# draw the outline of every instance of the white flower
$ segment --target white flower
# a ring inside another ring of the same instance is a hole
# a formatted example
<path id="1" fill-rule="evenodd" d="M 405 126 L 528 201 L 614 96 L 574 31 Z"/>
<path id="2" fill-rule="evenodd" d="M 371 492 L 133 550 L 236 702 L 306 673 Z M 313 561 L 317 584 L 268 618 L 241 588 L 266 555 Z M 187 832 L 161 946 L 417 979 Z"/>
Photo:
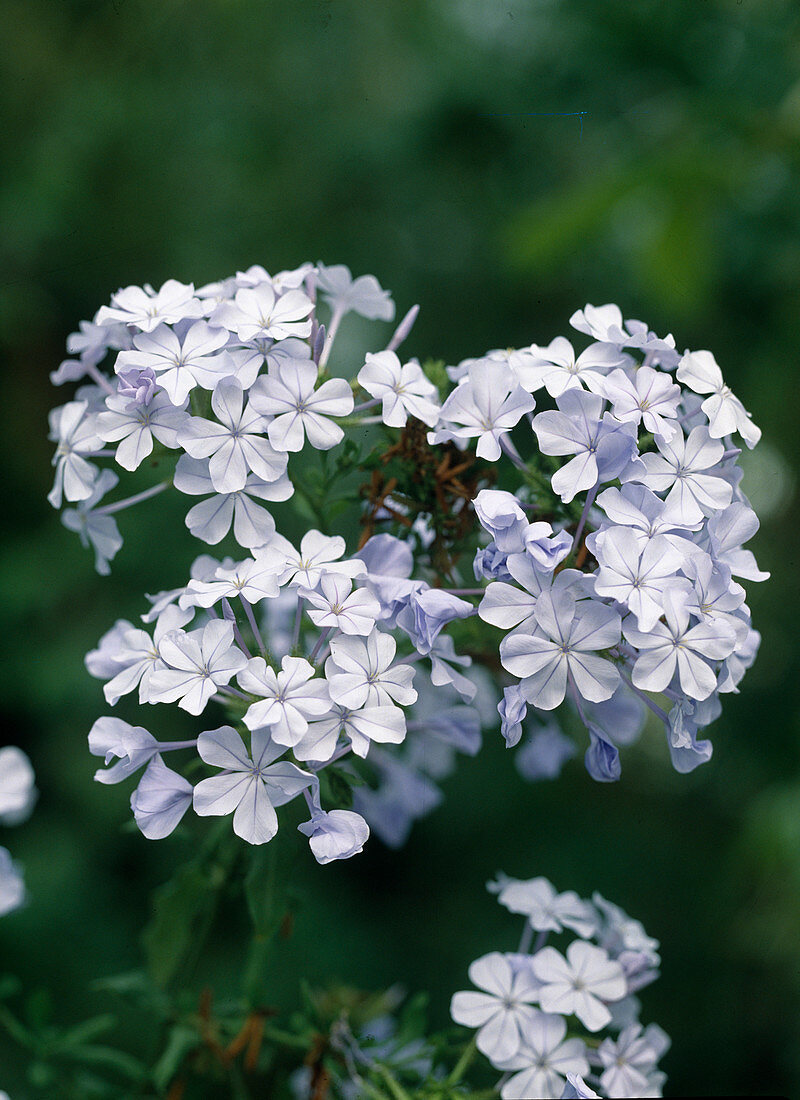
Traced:
<path id="1" fill-rule="evenodd" d="M 150 702 L 173 702 L 177 700 L 180 707 L 195 715 L 200 714 L 212 696 L 247 664 L 246 656 L 233 644 L 233 625 L 224 620 L 212 620 L 204 628 L 187 633 L 176 630 L 163 637 L 159 649 L 161 658 L 169 668 L 155 670 L 150 677 Z"/>
<path id="2" fill-rule="evenodd" d="M 340 442 L 344 434 L 343 429 L 327 418 L 345 416 L 352 412 L 354 405 L 352 390 L 347 382 L 340 378 L 329 379 L 315 390 L 318 373 L 317 365 L 312 360 L 288 358 L 269 370 L 268 374 L 257 379 L 250 392 L 252 406 L 270 419 L 267 430 L 271 444 L 279 451 L 296 452 L 302 450 L 306 436 L 311 446 L 319 450 L 328 450 Z"/>
<path id="3" fill-rule="evenodd" d="M 315 813 L 311 820 L 298 825 L 298 830 L 309 838 L 310 847 L 318 863 L 325 864 L 335 860 L 348 858 L 361 852 L 369 836 L 369 828 L 362 815 L 348 810 L 335 810 Z"/>
<path id="4" fill-rule="evenodd" d="M 558 894 L 546 878 L 538 877 L 527 881 L 511 879 L 505 882 L 498 893 L 498 902 L 514 913 L 525 914 L 534 930 L 559 932 L 566 928 L 571 928 L 584 938 L 594 934 L 597 923 L 591 906 L 580 899 L 573 890 Z"/>
<path id="5" fill-rule="evenodd" d="M 130 367 L 141 369 L 149 368 L 158 374 L 158 380 L 174 405 L 183 407 L 190 391 L 198 384 L 209 390 L 214 388 L 221 374 L 228 373 L 226 361 L 214 354 L 226 345 L 229 339 L 228 330 L 210 327 L 205 321 L 198 321 L 189 328 L 182 340 L 166 325 L 161 325 L 152 332 L 143 332 L 133 337 L 134 350 L 123 351 L 118 355 L 115 365 L 116 374 Z"/>
<path id="6" fill-rule="evenodd" d="M 613 370 L 603 381 L 598 390 L 612 403 L 614 416 L 622 422 L 642 423 L 647 431 L 671 440 L 677 430 L 677 425 L 670 422 L 677 417 L 677 407 L 681 397 L 681 390 L 668 374 L 645 365 L 638 368 L 632 377 L 622 369 Z"/>
<path id="7" fill-rule="evenodd" d="M 735 630 L 722 620 L 704 621 L 690 627 L 690 614 L 679 596 L 673 599 L 669 591 L 662 596 L 666 622 L 657 621 L 647 633 L 642 631 L 626 620 L 623 630 L 626 639 L 640 651 L 632 672 L 633 683 L 640 689 L 659 692 L 667 688 L 677 668 L 682 691 L 692 699 L 702 700 L 710 696 L 717 686 L 717 678 L 707 660 L 722 660 L 733 652 L 736 642 Z"/>
<path id="8" fill-rule="evenodd" d="M 313 679 L 316 670 L 307 660 L 298 657 L 286 656 L 282 659 L 281 671 L 277 673 L 260 657 L 252 658 L 237 677 L 240 688 L 262 698 L 250 706 L 244 717 L 245 724 L 252 730 L 268 726 L 273 740 L 278 744 L 289 747 L 297 745 L 308 730 L 308 718 L 325 715 L 331 709 L 327 683 L 322 679 Z"/>
<path id="9" fill-rule="evenodd" d="M 179 599 L 179 607 L 184 608 L 195 606 L 209 608 L 224 598 L 230 599 L 239 596 L 252 605 L 265 599 L 277 597 L 279 590 L 279 579 L 283 569 L 282 562 L 269 552 L 246 559 L 230 568 L 218 567 L 212 581 L 190 580 L 185 592 Z"/>
<path id="10" fill-rule="evenodd" d="M 232 493 L 244 489 L 249 470 L 265 482 L 275 481 L 286 469 L 286 457 L 276 452 L 262 434 L 264 421 L 251 401 L 245 404 L 242 386 L 236 379 L 227 378 L 218 385 L 211 399 L 212 408 L 220 423 L 193 416 L 179 432 L 178 442 L 195 459 L 210 458 L 209 472 L 215 491 L 222 493 Z"/>
<path id="11" fill-rule="evenodd" d="M 107 397 L 105 410 L 97 416 L 97 433 L 102 440 L 109 442 L 119 442 L 116 452 L 116 461 L 124 468 L 130 471 L 137 469 L 141 462 L 152 453 L 154 437 L 170 449 L 178 446 L 179 430 L 187 423 L 188 415 L 183 408 L 178 408 L 165 392 L 156 392 L 149 403 L 139 405 L 131 403 L 128 398 L 120 395 Z"/>
<path id="12" fill-rule="evenodd" d="M 623 970 L 619 963 L 610 959 L 606 951 L 582 940 L 575 940 L 568 946 L 565 959 L 554 947 L 545 947 L 534 956 L 531 965 L 536 978 L 542 983 L 539 993 L 539 1000 L 543 1011 L 565 1015 L 575 1014 L 589 1031 L 596 1032 L 610 1022 L 612 1016 L 605 1003 L 620 1000 L 627 993 L 627 985 Z"/>
<path id="13" fill-rule="evenodd" d="M 428 435 L 429 443 L 436 443 L 449 440 L 465 440 L 477 437 L 476 455 L 489 461 L 497 461 L 501 455 L 500 439 L 514 427 L 523 415 L 535 408 L 535 399 L 520 386 L 514 373 L 506 363 L 494 360 L 478 360 L 469 367 L 466 379 L 451 392 L 440 411 L 440 427 Z"/>
<path id="14" fill-rule="evenodd" d="M 160 656 L 160 645 L 166 635 L 186 625 L 193 616 L 193 612 L 180 609 L 169 604 L 158 615 L 153 637 L 141 628 L 135 628 L 128 623 L 118 624 L 127 627 L 114 638 L 116 645 L 110 653 L 110 667 L 116 670 L 109 673 L 107 668 L 98 669 L 97 675 L 103 678 L 107 675 L 112 676 L 104 687 L 104 695 L 109 705 L 114 706 L 122 696 L 139 686 L 139 701 L 143 703 L 150 699 L 150 680 L 155 669 L 166 667 Z"/>
<path id="15" fill-rule="evenodd" d="M 366 757 L 372 742 L 398 744 L 406 737 L 406 719 L 402 709 L 393 705 L 366 706 L 356 710 L 334 702 L 325 717 L 310 722 L 307 733 L 293 749 L 298 759 L 324 762 L 330 759 L 337 747 L 339 735 L 344 735 L 350 742 L 354 753 L 362 758 Z"/>
<path id="16" fill-rule="evenodd" d="M 502 1100 L 528 1100 L 532 1097 L 556 1099 L 561 1096 L 566 1073 L 570 1072 L 585 1074 L 589 1072 L 585 1043 L 579 1037 L 565 1040 L 567 1025 L 563 1017 L 537 1011 L 530 1027 L 526 1029 L 524 1043 L 517 1054 L 503 1063 L 500 1069 L 521 1071 L 511 1076 L 501 1088 Z"/>
<path id="17" fill-rule="evenodd" d="M 103 325 L 117 321 L 135 325 L 143 332 L 151 332 L 161 323 L 173 324 L 185 318 L 200 318 L 203 314 L 203 306 L 194 295 L 193 284 L 183 284 L 175 280 L 167 280 L 157 293 L 148 284 L 144 287 L 132 286 L 119 290 L 111 297 L 112 307 L 101 307 L 95 318 L 96 323 Z"/>
<path id="18" fill-rule="evenodd" d="M 623 357 L 611 344 L 595 343 L 584 350 L 577 359 L 572 345 L 566 338 L 558 336 L 546 348 L 530 348 L 535 357 L 535 364 L 528 372 L 528 388 L 534 389 L 544 384 L 551 397 L 558 397 L 569 388 L 581 388 L 583 383 L 594 392 L 601 392 L 605 374 L 623 361 Z M 535 378 L 535 386 L 529 385 Z"/>
<path id="19" fill-rule="evenodd" d="M 359 637 L 336 637 L 331 642 L 331 655 L 326 662 L 325 675 L 328 682 L 331 699 L 347 707 L 354 708 L 395 704 L 409 705 L 417 700 L 417 692 L 411 687 L 415 669 L 407 664 L 392 665 L 396 651 L 396 641 L 391 635 L 374 630 L 365 640 Z"/>
<path id="20" fill-rule="evenodd" d="M 288 761 L 274 762 L 286 749 L 273 743 L 267 730 L 254 730 L 251 736 L 251 754 L 246 748 L 239 734 L 230 725 L 202 733 L 198 737 L 198 753 L 205 762 L 226 770 L 195 785 L 192 805 L 199 816 L 225 816 L 233 812 L 233 830 L 238 836 L 252 844 L 266 843 L 277 833 L 278 823 L 275 808 L 288 802 L 314 781 L 313 777 Z"/>
<path id="21" fill-rule="evenodd" d="M 54 508 L 61 508 L 62 495 L 70 502 L 85 500 L 91 496 L 98 471 L 85 457 L 102 449 L 102 439 L 98 436 L 96 428 L 96 417 L 88 413 L 88 403 L 84 401 L 74 401 L 50 411 L 50 438 L 57 441 L 57 449 L 51 463 L 56 467 L 55 483 L 47 498 Z"/>
<path id="22" fill-rule="evenodd" d="M 321 628 L 334 627 L 348 635 L 370 635 L 381 612 L 379 601 L 365 589 L 352 590 L 352 581 L 343 575 L 334 573 L 322 573 L 317 590 L 300 586 L 298 593 L 317 610 L 309 610 L 308 615 L 314 624 Z"/>
<path id="23" fill-rule="evenodd" d="M 328 267 L 321 263 L 317 266 L 317 284 L 322 295 L 327 301 L 333 312 L 342 314 L 353 311 L 368 319 L 389 321 L 394 318 L 395 308 L 388 291 L 382 289 L 374 276 L 370 275 L 361 276 L 353 280 L 349 269 L 344 265 L 335 265 Z"/>
<path id="24" fill-rule="evenodd" d="M 95 568 L 100 575 L 108 575 L 110 571 L 109 563 L 124 543 L 114 517 L 94 510 L 104 496 L 118 484 L 119 478 L 115 472 L 107 468 L 101 470 L 95 481 L 93 491 L 89 497 L 79 502 L 76 509 L 65 509 L 61 514 L 61 521 L 65 527 L 77 533 L 83 546 L 93 546 L 95 553 Z"/>
<path id="25" fill-rule="evenodd" d="M 573 388 L 566 390 L 556 399 L 558 408 L 540 413 L 533 419 L 533 429 L 537 436 L 540 450 L 545 454 L 562 456 L 570 454 L 575 456 L 555 473 L 551 480 L 552 487 L 566 504 L 579 492 L 592 488 L 600 481 L 614 480 L 630 465 L 635 470 L 639 468 L 636 443 L 637 433 L 635 425 L 619 423 L 608 410 L 604 412 L 605 400 L 600 395 Z"/>
<path id="26" fill-rule="evenodd" d="M 271 514 L 254 500 L 281 501 L 290 498 L 294 491 L 292 483 L 284 473 L 272 481 L 266 482 L 251 472 L 247 476 L 244 487 L 232 493 L 216 494 L 209 470 L 208 460 L 196 460 L 185 454 L 179 458 L 174 475 L 174 484 L 179 491 L 188 495 L 214 494 L 192 507 L 186 515 L 186 525 L 194 536 L 213 546 L 223 539 L 233 523 L 234 537 L 239 545 L 248 549 L 264 546 L 275 534 L 275 522 Z"/>
<path id="27" fill-rule="evenodd" d="M 536 632 L 532 634 L 512 634 L 503 639 L 500 646 L 501 663 L 512 674 L 521 678 L 521 688 L 528 702 L 544 710 L 552 710 L 562 702 L 566 691 L 568 676 L 572 677 L 579 693 L 590 701 L 599 702 L 611 697 L 619 682 L 619 673 L 612 663 L 597 656 L 594 651 L 608 649 L 620 640 L 620 616 L 606 605 L 586 600 L 578 602 L 567 592 L 560 591 L 540 595 L 535 606 Z"/>
<path id="28" fill-rule="evenodd" d="M 682 584 L 674 575 L 685 565 L 686 559 L 664 536 L 655 536 L 643 544 L 630 527 L 613 527 L 606 530 L 596 552 L 600 566 L 595 578 L 595 591 L 601 596 L 609 597 L 626 605 L 635 614 L 641 631 L 650 631 L 663 613 L 663 597 L 666 587 L 674 591 Z"/>
<path id="29" fill-rule="evenodd" d="M 165 765 L 160 755 L 155 755 L 148 765 L 136 790 L 132 793 L 130 803 L 137 825 L 147 839 L 162 839 L 171 834 L 177 826 L 192 802 L 192 785 L 182 776 Z"/>
<path id="30" fill-rule="evenodd" d="M 669 1039 L 661 1029 L 653 1025 L 642 1031 L 642 1024 L 636 1023 L 625 1028 L 616 1040 L 605 1038 L 596 1051 L 604 1068 L 599 1085 L 610 1098 L 633 1098 L 651 1095 L 648 1091 L 649 1078 L 659 1058 L 669 1045 Z"/>
<path id="31" fill-rule="evenodd" d="M 299 290 L 290 290 L 278 298 L 269 282 L 262 282 L 251 288 L 243 288 L 237 291 L 233 302 L 224 302 L 216 308 L 209 319 L 211 324 L 223 326 L 236 334 L 243 343 L 264 339 L 280 340 L 289 337 L 307 338 L 311 331 L 311 320 L 304 320 L 313 309 L 313 304 L 306 294 Z"/>
<path id="32" fill-rule="evenodd" d="M 630 338 L 624 328 L 622 314 L 618 306 L 612 303 L 598 307 L 588 304 L 581 310 L 576 311 L 570 318 L 570 325 L 577 330 L 591 337 L 595 340 L 621 346 L 627 344 Z"/>
<path id="33" fill-rule="evenodd" d="M 133 726 L 121 719 L 111 716 L 104 716 L 95 721 L 88 736 L 89 750 L 94 755 L 103 757 L 107 766 L 116 758 L 117 762 L 110 767 L 98 770 L 93 778 L 97 781 L 106 784 L 113 784 L 122 781 L 148 763 L 162 747 L 144 727 Z"/>
<path id="34" fill-rule="evenodd" d="M 751 450 L 761 438 L 761 430 L 756 426 L 740 401 L 725 384 L 719 367 L 712 353 L 707 350 L 684 354 L 676 373 L 677 378 L 698 394 L 711 394 L 700 404 L 709 419 L 709 433 L 712 438 L 718 439 L 738 431 Z"/>
<path id="35" fill-rule="evenodd" d="M 28 818 L 36 801 L 38 794 L 34 781 L 34 772 L 29 759 L 22 750 L 14 746 L 7 746 L 0 749 L 0 824 L 7 826 L 19 824 Z"/>
<path id="36" fill-rule="evenodd" d="M 537 1011 L 530 1006 L 539 1000 L 539 983 L 534 976 L 527 959 L 523 962 L 495 951 L 473 962 L 468 969 L 471 982 L 484 992 L 465 991 L 456 993 L 452 998 L 450 1012 L 454 1021 L 468 1027 L 479 1028 L 476 1038 L 478 1049 L 496 1064 L 504 1062 L 518 1054 L 535 1022 Z"/>
<path id="37" fill-rule="evenodd" d="M 7 849 L 0 847 L 0 916 L 3 916 L 21 907 L 25 903 L 26 895 L 23 877 L 18 865 L 13 861 Z"/>
<path id="38" fill-rule="evenodd" d="M 371 396 L 382 400 L 382 418 L 384 423 L 393 427 L 404 427 L 410 414 L 431 427 L 436 424 L 439 414 L 438 392 L 436 386 L 427 379 L 418 362 L 412 361 L 402 365 L 395 352 L 386 350 L 376 354 L 366 354 L 366 362 L 357 375 L 358 382 Z"/>
<path id="39" fill-rule="evenodd" d="M 346 546 L 345 540 L 340 536 L 326 536 L 313 528 L 302 537 L 299 552 L 286 542 L 287 558 L 287 573 L 282 583 L 290 583 L 315 588 L 319 583 L 323 573 L 334 573 L 349 577 L 361 576 L 367 572 L 366 565 L 358 558 L 343 561 L 339 560 L 345 552 Z"/>
<path id="40" fill-rule="evenodd" d="M 720 474 L 709 472 L 720 463 L 724 452 L 723 444 L 711 438 L 706 428 L 699 426 L 694 428 L 686 439 L 679 428 L 669 442 L 661 436 L 655 437 L 659 454 L 649 452 L 641 456 L 644 472 L 638 466 L 622 475 L 622 480 L 640 482 L 656 492 L 668 491 L 665 514 L 680 523 L 690 526 L 702 521 L 704 517 L 727 507 L 731 502 L 733 490 L 731 486 Z"/>

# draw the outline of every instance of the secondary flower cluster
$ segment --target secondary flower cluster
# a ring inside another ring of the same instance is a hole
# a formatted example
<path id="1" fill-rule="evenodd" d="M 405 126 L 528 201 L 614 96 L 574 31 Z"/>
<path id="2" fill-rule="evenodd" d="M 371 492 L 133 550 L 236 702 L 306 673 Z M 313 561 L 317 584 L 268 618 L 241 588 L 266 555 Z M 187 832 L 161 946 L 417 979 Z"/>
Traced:
<path id="1" fill-rule="evenodd" d="M 475 556 L 475 576 L 489 581 L 479 608 L 480 618 L 506 632 L 499 646 L 500 663 L 518 682 L 506 688 L 499 709 L 507 745 L 519 743 L 527 708 L 550 713 L 567 697 L 590 734 L 585 766 L 596 780 L 613 781 L 621 774 L 618 748 L 639 736 L 645 705 L 663 721 L 673 765 L 685 773 L 711 757 L 712 745 L 696 735 L 720 714 L 719 694 L 735 692 L 759 645 L 740 580 L 765 580 L 745 542 L 758 530 L 758 520 L 741 491 L 735 432 L 752 448 L 761 435 L 723 379 L 710 352 L 676 354 L 672 339 L 660 340 L 637 322 L 624 323 L 616 306 L 579 310 L 570 322 L 595 341 L 577 357 L 565 339 L 461 366 L 452 372 L 459 383 L 442 408 L 442 416 L 463 425 L 468 406 L 479 410 L 468 427 L 438 428 L 436 438 L 479 435 L 479 448 L 492 455 L 502 446 L 524 474 L 530 472 L 506 434 L 508 409 L 532 411 L 535 393 L 544 389 L 557 406 L 530 417 L 540 455 L 572 457 L 549 478 L 553 495 L 566 507 L 580 499 L 575 525 L 556 530 L 540 518 L 554 511 L 553 496 L 530 482 L 517 494 L 501 490 L 483 490 L 474 502 L 478 519 L 491 541 Z M 538 724 L 520 765 L 532 777 L 555 774 L 574 746 L 553 723 Z M 490 398 L 486 380 L 494 371 L 506 380 Z M 653 696 L 666 699 L 666 710 Z"/>
<path id="2" fill-rule="evenodd" d="M 499 695 L 486 670 L 502 666 L 507 686 L 497 708 L 507 745 L 521 741 L 519 768 L 532 778 L 555 774 L 576 747 L 550 715 L 563 704 L 588 727 L 587 768 L 599 781 L 619 778 L 619 746 L 639 735 L 646 706 L 663 720 L 673 764 L 684 772 L 710 757 L 711 745 L 696 734 L 718 714 L 720 693 L 735 691 L 759 644 L 738 579 L 763 579 L 745 543 L 759 525 L 739 487 L 737 433 L 752 447 L 760 435 L 708 352 L 677 354 L 672 338 L 661 339 L 611 305 L 578 311 L 571 324 L 592 341 L 579 355 L 568 340 L 489 354 L 448 369 L 451 392 L 441 392 L 415 359 L 403 363 L 396 352 L 413 325 L 418 307 L 408 311 L 383 350 L 362 356 L 350 379 L 330 376 L 328 365 L 341 320 L 351 311 L 374 320 L 391 321 L 395 305 L 371 275 L 353 279 L 345 267 L 306 264 L 272 276 L 259 266 L 202 288 L 177 282 L 122 289 L 67 341 L 70 354 L 52 381 L 80 383 L 74 399 L 51 413 L 56 478 L 49 498 L 68 526 L 94 547 L 98 571 L 105 572 L 122 543 L 114 514 L 171 488 L 196 500 L 185 515 L 188 530 L 211 547 L 227 538 L 233 557 L 198 557 L 186 586 L 156 597 L 144 618 L 154 632 L 119 622 L 86 661 L 113 703 L 136 688 L 142 703 L 174 702 L 196 716 L 222 701 L 224 723 L 186 743 L 158 742 L 143 728 L 106 716 L 93 727 L 92 750 L 120 763 L 100 776 L 114 782 L 147 765 L 131 804 L 145 835 L 166 836 L 191 804 L 198 814 L 232 814 L 235 831 L 255 844 L 267 841 L 277 830 L 275 808 L 303 793 L 312 816 L 303 828 L 323 862 L 360 851 L 370 824 L 388 844 L 402 844 L 412 821 L 435 805 L 456 751 L 475 753 Z M 384 437 L 429 448 L 433 503 L 417 505 L 423 476 L 414 470 L 407 485 L 389 478 L 367 529 L 385 523 L 359 550 L 313 528 L 296 548 L 279 533 L 269 506 L 298 495 L 303 516 L 316 508 L 305 479 L 311 451 L 346 453 L 352 468 L 374 471 L 389 459 Z M 347 755 L 368 755 L 370 786 L 356 785 L 352 809 L 322 810 L 334 789 L 321 773 Z M 444 512 L 477 517 L 466 540 L 480 588 L 468 587 L 455 562 L 466 546 L 441 548 Z M 124 472 L 168 464 L 170 477 L 106 504 Z M 192 748 L 212 773 L 195 785 L 163 763 L 164 752 Z M 486 629 L 477 641 L 475 616 L 505 633 L 498 647 Z M 484 669 L 456 650 L 466 641 Z M 472 466 L 473 482 L 458 480 Z"/>
<path id="3" fill-rule="evenodd" d="M 24 752 L 15 746 L 7 746 L 0 749 L 0 825 L 9 826 L 20 824 L 30 816 L 38 796 L 34 781 L 34 773 L 30 761 Z M 6 915 L 23 905 L 26 896 L 23 876 L 19 867 L 12 859 L 10 852 L 5 847 L 0 847 L 0 916 Z"/>
<path id="4" fill-rule="evenodd" d="M 602 1090 L 602 1095 L 615 1098 L 660 1096 L 665 1076 L 656 1065 L 669 1046 L 669 1038 L 656 1024 L 642 1028 L 637 992 L 658 977 L 658 942 L 647 936 L 641 924 L 595 892 L 591 901 L 581 899 L 573 892 L 558 894 L 546 878 L 521 881 L 502 875 L 487 887 L 510 912 L 525 916 L 525 924 L 518 950 L 512 953 L 493 952 L 471 963 L 468 976 L 479 991 L 456 992 L 451 1001 L 451 1016 L 457 1023 L 477 1029 L 477 1047 L 503 1075 L 499 1087 L 503 1100 L 520 1100 L 527 1097 L 595 1096 L 584 1080 Z M 573 937 L 563 951 L 546 942 L 550 936 Z"/>

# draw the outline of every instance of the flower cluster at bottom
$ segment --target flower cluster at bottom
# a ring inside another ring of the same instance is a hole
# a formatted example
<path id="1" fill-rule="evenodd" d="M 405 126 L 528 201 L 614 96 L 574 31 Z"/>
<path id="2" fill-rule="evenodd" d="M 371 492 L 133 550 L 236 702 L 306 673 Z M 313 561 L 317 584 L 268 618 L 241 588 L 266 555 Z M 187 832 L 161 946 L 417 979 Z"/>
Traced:
<path id="1" fill-rule="evenodd" d="M 658 977 L 658 941 L 647 936 L 641 924 L 596 893 L 589 902 L 571 891 L 559 895 L 545 877 L 522 881 L 501 875 L 488 887 L 509 911 L 525 916 L 525 926 L 517 953 L 492 952 L 472 962 L 468 976 L 479 991 L 456 992 L 451 1003 L 451 1016 L 457 1023 L 477 1029 L 476 1046 L 503 1075 L 498 1087 L 503 1100 L 520 1100 L 527 1097 L 596 1096 L 584 1079 L 611 1098 L 660 1097 L 665 1075 L 657 1069 L 658 1060 L 669 1047 L 670 1039 L 657 1025 L 642 1026 L 637 991 Z M 551 934 L 574 935 L 563 952 L 546 942 Z"/>

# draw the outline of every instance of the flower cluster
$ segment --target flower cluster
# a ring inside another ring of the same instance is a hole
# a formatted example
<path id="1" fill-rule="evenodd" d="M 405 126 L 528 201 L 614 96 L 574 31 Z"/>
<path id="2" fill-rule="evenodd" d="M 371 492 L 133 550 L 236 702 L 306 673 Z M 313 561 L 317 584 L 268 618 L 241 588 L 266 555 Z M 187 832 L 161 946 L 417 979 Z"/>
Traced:
<path id="1" fill-rule="evenodd" d="M 498 721 L 508 746 L 521 741 L 519 768 L 532 778 L 556 774 L 575 747 L 550 712 L 576 714 L 588 729 L 587 769 L 599 781 L 619 778 L 619 746 L 639 735 L 646 706 L 663 720 L 674 766 L 685 772 L 711 756 L 711 745 L 696 734 L 718 714 L 720 693 L 735 691 L 758 646 L 740 580 L 764 578 L 744 544 L 759 525 L 740 489 L 735 433 L 752 447 L 760 435 L 708 352 L 677 354 L 672 338 L 661 339 L 611 306 L 584 308 L 571 321 L 592 343 L 578 354 L 564 337 L 516 351 L 495 351 L 443 371 L 397 356 L 417 314 L 412 307 L 382 350 L 364 355 L 349 379 L 331 374 L 328 366 L 341 321 L 350 311 L 380 322 L 394 319 L 394 304 L 372 275 L 353 279 L 346 268 L 306 264 L 272 276 L 259 266 L 203 288 L 177 282 L 122 289 L 68 340 L 69 358 L 53 374 L 54 383 L 79 382 L 74 398 L 50 414 L 56 476 L 49 499 L 89 546 L 102 573 L 122 545 L 115 514 L 171 488 L 193 499 L 185 520 L 190 533 L 212 548 L 226 540 L 232 556 L 197 558 L 185 586 L 153 597 L 142 627 L 119 621 L 86 660 L 111 705 L 135 689 L 142 704 L 174 703 L 196 717 L 221 703 L 221 722 L 187 742 L 157 741 L 147 729 L 106 715 L 91 730 L 90 749 L 116 764 L 96 777 L 111 783 L 146 768 L 131 803 L 145 836 L 166 837 L 190 806 L 199 815 L 231 815 L 235 832 L 252 843 L 266 843 L 277 831 L 276 808 L 302 794 L 311 816 L 301 827 L 320 862 L 360 852 L 370 825 L 388 844 L 402 844 L 413 820 L 436 805 L 456 752 L 477 753 L 483 728 Z M 331 532 L 321 496 L 308 481 L 309 456 L 336 452 L 330 485 L 352 470 L 376 473 L 399 452 L 421 456 L 406 485 L 396 476 L 385 479 L 358 548 Z M 298 514 L 321 516 L 296 547 L 278 531 L 274 512 L 297 501 Z M 164 468 L 170 476 L 107 504 L 122 474 Z M 164 753 L 191 750 L 208 772 L 196 785 L 164 763 Z M 468 587 L 457 562 L 467 548 L 479 587 Z M 323 809 L 339 797 L 343 783 L 353 789 L 347 808 Z M 479 625 L 478 619 L 504 632 L 498 646 Z M 495 684 L 498 661 L 506 680 L 502 699 Z"/>
<path id="2" fill-rule="evenodd" d="M 519 881 L 502 875 L 489 888 L 508 911 L 524 916 L 525 923 L 518 951 L 510 953 L 493 952 L 471 963 L 468 976 L 479 991 L 456 992 L 451 1001 L 451 1016 L 457 1023 L 477 1029 L 476 1046 L 503 1075 L 499 1088 L 504 1100 L 532 1097 L 595 1096 L 583 1079 L 601 1089 L 603 1097 L 660 1097 L 665 1075 L 656 1067 L 670 1040 L 657 1025 L 641 1026 L 639 1000 L 634 994 L 658 977 L 658 942 L 647 936 L 641 924 L 596 893 L 589 902 L 571 891 L 559 895 L 546 878 Z M 550 936 L 572 937 L 563 951 L 546 942 Z"/>
<path id="3" fill-rule="evenodd" d="M 753 627 L 741 580 L 761 581 L 767 577 L 743 546 L 758 530 L 758 521 L 740 487 L 735 432 L 752 448 L 761 436 L 707 351 L 679 356 L 671 338 L 659 339 L 638 322 L 624 323 L 615 305 L 579 310 L 570 322 L 595 341 L 576 358 L 571 344 L 561 336 L 545 347 L 487 357 L 456 369 L 457 386 L 441 411 L 466 406 L 463 390 L 482 410 L 473 427 L 486 447 L 503 423 L 499 444 L 521 470 L 527 484 L 517 493 L 484 489 L 474 503 L 479 522 L 490 540 L 475 556 L 475 576 L 489 582 L 479 607 L 480 618 L 505 632 L 498 648 L 502 667 L 518 681 L 506 687 L 499 709 L 507 745 L 517 744 L 529 706 L 544 719 L 535 725 L 519 767 L 532 778 L 556 774 L 575 747 L 546 716 L 567 699 L 589 733 L 586 767 L 597 781 L 620 778 L 619 747 L 636 738 L 643 724 L 645 706 L 663 722 L 674 768 L 685 773 L 711 757 L 711 742 L 696 737 L 720 712 L 719 694 L 737 691 L 741 677 L 755 658 L 760 637 Z M 482 395 L 484 372 L 494 366 L 516 409 L 544 389 L 556 406 L 531 415 L 531 429 L 541 456 L 571 457 L 548 478 L 552 496 L 539 484 L 509 438 L 506 421 Z M 542 517 L 573 507 L 573 521 L 556 530 Z"/>
<path id="4" fill-rule="evenodd" d="M 7 746 L 0 749 L 0 825 L 8 826 L 20 824 L 30 816 L 38 796 L 34 781 L 34 773 L 30 761 L 24 752 L 15 746 Z M 0 917 L 24 905 L 25 897 L 25 887 L 22 873 L 6 848 L 0 846 Z"/>

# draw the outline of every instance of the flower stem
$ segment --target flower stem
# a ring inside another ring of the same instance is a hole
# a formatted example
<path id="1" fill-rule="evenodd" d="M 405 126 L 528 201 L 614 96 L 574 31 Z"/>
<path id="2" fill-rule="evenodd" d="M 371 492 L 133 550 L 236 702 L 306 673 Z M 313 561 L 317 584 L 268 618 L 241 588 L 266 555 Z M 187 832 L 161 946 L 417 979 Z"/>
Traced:
<path id="1" fill-rule="evenodd" d="M 580 544 L 580 540 L 588 517 L 589 512 L 592 506 L 599 487 L 599 480 L 593 488 L 589 490 L 572 544 L 570 554 L 576 552 Z"/>
<path id="2" fill-rule="evenodd" d="M 330 635 L 333 629 L 332 627 L 327 627 L 321 634 L 310 655 L 309 661 L 313 665 L 317 656 Z"/>
<path id="3" fill-rule="evenodd" d="M 473 1060 L 477 1051 L 476 1036 L 474 1036 L 470 1042 L 465 1048 L 454 1068 L 446 1080 L 447 1086 L 451 1087 L 459 1083 L 467 1069 Z"/>
<path id="4" fill-rule="evenodd" d="M 169 487 L 172 483 L 169 479 L 146 490 L 117 502 L 100 507 L 94 510 L 94 515 L 109 515 L 116 512 L 139 503 L 160 493 Z"/>
<path id="5" fill-rule="evenodd" d="M 240 593 L 239 597 L 244 609 L 255 638 L 257 644 L 262 652 L 266 652 L 266 648 L 262 637 L 251 605 L 247 599 Z"/>

